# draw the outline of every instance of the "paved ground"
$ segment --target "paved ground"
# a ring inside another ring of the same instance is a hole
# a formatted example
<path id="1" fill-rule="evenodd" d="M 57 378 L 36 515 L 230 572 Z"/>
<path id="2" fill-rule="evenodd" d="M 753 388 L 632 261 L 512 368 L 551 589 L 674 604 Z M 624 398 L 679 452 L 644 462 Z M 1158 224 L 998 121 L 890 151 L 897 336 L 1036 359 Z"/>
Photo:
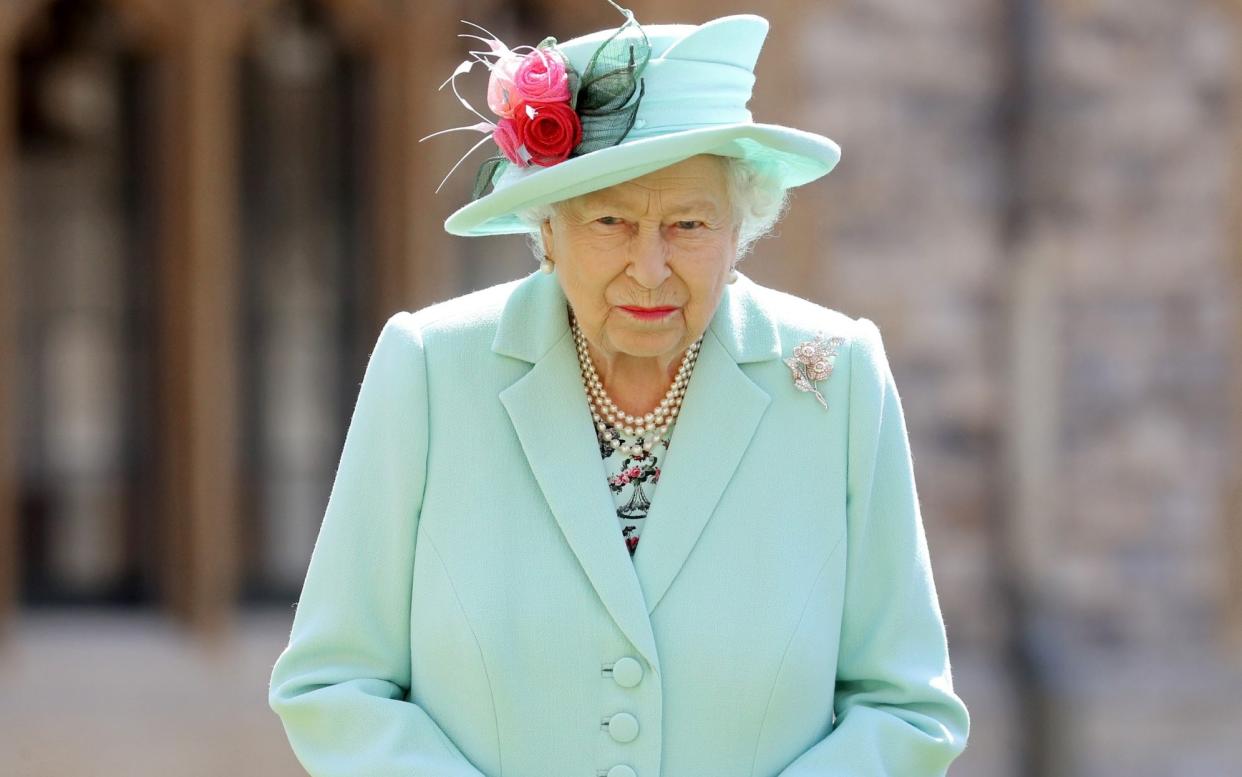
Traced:
<path id="1" fill-rule="evenodd" d="M 213 649 L 189 638 L 158 617 L 91 613 L 21 616 L 14 639 L 0 650 L 0 777 L 306 777 L 290 750 L 279 720 L 266 705 L 266 693 L 271 667 L 286 642 L 291 615 L 252 613 L 241 616 L 233 636 Z M 955 678 L 975 720 L 970 749 L 951 771 L 952 777 L 1005 777 L 1007 754 L 1013 751 L 998 674 L 976 660 L 955 656 Z"/>
<path id="2" fill-rule="evenodd" d="M 243 777 L 306 777 L 290 751 L 279 720 L 266 705 L 266 692 L 271 666 L 287 638 L 288 620 L 279 615 L 243 617 L 235 636 L 214 650 L 190 640 L 157 618 L 85 615 L 23 616 L 15 638 L 0 653 L 0 773 L 6 777 Z"/>

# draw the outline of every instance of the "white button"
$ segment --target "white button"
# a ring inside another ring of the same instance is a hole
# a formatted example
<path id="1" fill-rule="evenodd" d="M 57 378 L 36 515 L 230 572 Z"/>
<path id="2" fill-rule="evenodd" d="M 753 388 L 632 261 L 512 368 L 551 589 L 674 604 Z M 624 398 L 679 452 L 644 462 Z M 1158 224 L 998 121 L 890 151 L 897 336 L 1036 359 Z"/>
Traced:
<path id="1" fill-rule="evenodd" d="M 639 683 L 643 675 L 643 668 L 639 661 L 631 657 L 627 656 L 617 660 L 612 669 L 612 675 L 617 684 L 623 687 L 634 687 Z"/>
<path id="2" fill-rule="evenodd" d="M 609 732 L 613 739 L 619 742 L 630 742 L 638 736 L 638 721 L 632 714 L 625 712 L 618 712 L 610 717 L 608 723 Z"/>
<path id="3" fill-rule="evenodd" d="M 618 764 L 613 767 L 607 772 L 606 777 L 637 777 L 635 770 L 628 765 Z"/>

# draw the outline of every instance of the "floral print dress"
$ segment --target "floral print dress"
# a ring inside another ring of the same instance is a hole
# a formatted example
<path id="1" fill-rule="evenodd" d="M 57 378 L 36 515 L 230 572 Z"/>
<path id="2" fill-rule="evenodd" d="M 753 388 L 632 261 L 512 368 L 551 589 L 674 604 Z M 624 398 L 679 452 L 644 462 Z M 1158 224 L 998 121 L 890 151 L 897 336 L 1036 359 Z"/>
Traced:
<path id="1" fill-rule="evenodd" d="M 602 433 L 596 432 L 608 484 L 616 504 L 616 513 L 620 522 L 622 537 L 632 560 L 661 474 L 660 463 L 666 452 L 676 421 L 668 432 L 650 452 L 644 451 L 636 457 L 625 451 L 622 447 L 614 448 L 608 443 Z M 619 430 L 624 445 L 636 442 L 641 446 L 643 437 L 627 436 Z"/>

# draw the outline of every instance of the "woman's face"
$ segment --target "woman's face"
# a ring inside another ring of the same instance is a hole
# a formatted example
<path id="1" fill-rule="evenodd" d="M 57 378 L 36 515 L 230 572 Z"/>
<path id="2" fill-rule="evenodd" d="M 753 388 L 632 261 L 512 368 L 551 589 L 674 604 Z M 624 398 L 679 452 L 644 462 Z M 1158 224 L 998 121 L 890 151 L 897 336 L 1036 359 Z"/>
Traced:
<path id="1" fill-rule="evenodd" d="M 714 313 L 736 256 L 737 230 L 728 196 L 725 160 L 719 156 L 702 154 L 625 182 L 558 203 L 555 216 L 542 226 L 545 246 L 565 294 L 588 341 L 608 361 L 620 354 L 658 358 L 663 366 L 675 360 L 704 332 Z"/>

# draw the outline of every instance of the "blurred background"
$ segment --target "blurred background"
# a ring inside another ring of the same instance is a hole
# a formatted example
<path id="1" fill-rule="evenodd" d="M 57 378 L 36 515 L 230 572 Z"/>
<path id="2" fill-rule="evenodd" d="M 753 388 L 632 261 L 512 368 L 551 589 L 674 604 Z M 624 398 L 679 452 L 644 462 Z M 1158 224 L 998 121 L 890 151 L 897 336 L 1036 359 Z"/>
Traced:
<path id="1" fill-rule="evenodd" d="M 467 55 L 466 18 L 515 46 L 619 25 L 607 3 L 560 0 L 0 0 L 0 774 L 23 776 L 303 775 L 265 698 L 270 669 L 284 643 L 367 357 L 386 317 L 535 270 L 522 236 L 464 239 L 444 234 L 442 220 L 466 200 L 481 149 L 435 194 L 436 185 L 479 135 L 420 136 L 475 120 L 441 84 Z M 760 12 L 772 22 L 750 107 L 755 117 L 830 135 L 844 151 L 832 174 L 794 192 L 790 214 L 741 266 L 755 280 L 879 323 L 902 395 L 957 688 L 972 711 L 972 738 L 952 777 L 1225 777 L 1242 774 L 1242 77 L 1242 3 L 1237 0 L 765 0 L 632 0 L 638 22 L 702 22 L 732 12 Z M 476 107 L 485 105 L 481 68 L 457 82 Z"/>

